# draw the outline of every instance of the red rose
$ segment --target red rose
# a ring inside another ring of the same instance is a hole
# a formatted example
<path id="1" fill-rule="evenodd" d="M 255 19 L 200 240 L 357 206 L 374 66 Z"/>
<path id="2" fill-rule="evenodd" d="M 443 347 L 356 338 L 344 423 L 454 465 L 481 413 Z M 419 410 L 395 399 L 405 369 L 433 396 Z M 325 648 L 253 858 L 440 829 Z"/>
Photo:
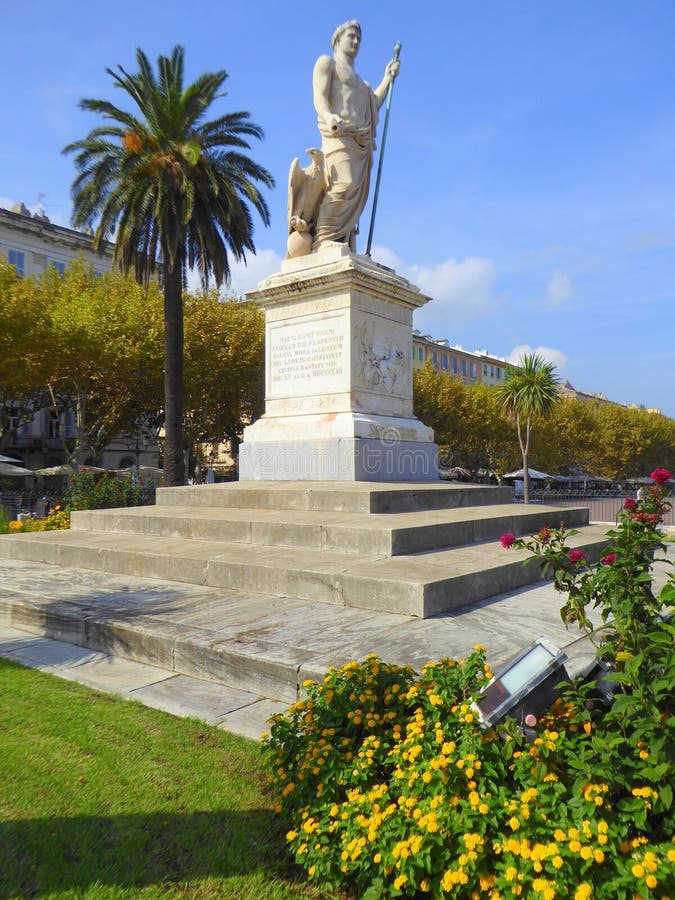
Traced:
<path id="1" fill-rule="evenodd" d="M 659 484 L 663 485 L 671 479 L 672 475 L 667 469 L 663 468 L 657 468 L 650 475 L 651 479 Z"/>
<path id="2" fill-rule="evenodd" d="M 611 565 L 615 562 L 616 558 L 616 554 L 611 553 L 606 555 L 606 556 L 602 558 L 602 563 L 607 566 Z"/>
<path id="3" fill-rule="evenodd" d="M 636 508 L 637 504 L 636 500 L 632 498 L 626 498 L 624 502 L 624 510 L 633 510 Z"/>
<path id="4" fill-rule="evenodd" d="M 569 562 L 574 563 L 580 562 L 586 559 L 585 555 L 581 550 L 575 549 L 569 552 Z"/>
<path id="5" fill-rule="evenodd" d="M 500 538 L 500 542 L 503 548 L 508 549 L 512 547 L 516 540 L 515 534 L 510 533 L 504 533 Z"/>

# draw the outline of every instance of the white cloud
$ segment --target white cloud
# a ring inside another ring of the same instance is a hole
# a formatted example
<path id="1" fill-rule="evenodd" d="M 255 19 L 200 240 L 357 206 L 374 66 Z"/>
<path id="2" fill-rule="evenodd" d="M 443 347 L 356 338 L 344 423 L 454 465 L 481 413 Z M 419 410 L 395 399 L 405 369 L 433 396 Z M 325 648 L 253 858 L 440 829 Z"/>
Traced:
<path id="1" fill-rule="evenodd" d="M 451 258 L 432 266 L 407 264 L 386 246 L 374 246 L 372 253 L 373 259 L 393 269 L 432 298 L 433 303 L 421 308 L 416 314 L 416 322 L 422 328 L 445 327 L 445 323 L 467 322 L 476 319 L 499 306 L 499 300 L 494 294 L 496 272 L 493 260 L 485 257 L 468 257 L 463 260 Z"/>
<path id="2" fill-rule="evenodd" d="M 443 312 L 450 317 L 452 321 L 473 319 L 496 307 L 498 303 L 493 293 L 496 274 L 494 264 L 491 259 L 480 257 L 469 257 L 462 261 L 449 259 L 432 267 L 415 265 L 404 269 L 405 276 L 435 300 L 436 313 L 440 312 L 439 306 L 443 306 Z"/>
<path id="3" fill-rule="evenodd" d="M 521 363 L 524 355 L 530 355 L 535 354 L 541 356 L 545 361 L 553 364 L 559 372 L 564 371 L 568 361 L 567 356 L 561 351 L 552 348 L 541 346 L 534 348 L 529 345 L 525 344 L 514 347 L 507 358 L 510 363 L 517 365 Z"/>
<path id="4" fill-rule="evenodd" d="M 231 264 L 231 284 L 228 292 L 240 295 L 255 289 L 260 281 L 280 271 L 281 257 L 272 249 L 261 249 L 254 255 L 248 255 L 247 264 L 235 262 Z"/>
<path id="5" fill-rule="evenodd" d="M 575 285 L 569 277 L 560 272 L 556 272 L 552 277 L 549 282 L 546 289 L 546 300 L 548 306 L 555 307 L 562 305 L 574 295 L 576 291 Z"/>
<path id="6" fill-rule="evenodd" d="M 374 245 L 372 248 L 371 257 L 374 261 L 399 272 L 403 264 L 399 257 L 391 250 L 387 247 L 382 245 Z"/>

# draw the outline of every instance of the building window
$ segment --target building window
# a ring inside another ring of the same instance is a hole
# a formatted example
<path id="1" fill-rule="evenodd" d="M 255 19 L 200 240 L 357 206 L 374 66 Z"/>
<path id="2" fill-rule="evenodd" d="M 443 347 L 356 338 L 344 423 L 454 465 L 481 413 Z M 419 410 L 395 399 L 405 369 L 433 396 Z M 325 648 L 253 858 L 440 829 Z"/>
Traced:
<path id="1" fill-rule="evenodd" d="M 424 349 L 421 345 L 418 348 L 418 360 L 423 362 L 424 358 Z"/>
<path id="2" fill-rule="evenodd" d="M 59 438 L 60 434 L 60 421 L 58 415 L 52 411 L 51 411 L 49 415 L 48 424 L 48 439 L 54 439 Z"/>
<path id="3" fill-rule="evenodd" d="M 462 375 L 465 376 L 467 375 L 467 364 L 465 359 L 460 360 L 460 370 Z"/>
<path id="4" fill-rule="evenodd" d="M 8 262 L 12 265 L 14 265 L 17 271 L 20 276 L 25 276 L 25 255 L 23 252 L 9 248 L 8 257 Z"/>
<path id="5" fill-rule="evenodd" d="M 487 376 L 488 373 L 487 366 L 486 364 L 483 364 L 483 375 L 486 376 Z"/>
<path id="6" fill-rule="evenodd" d="M 435 350 L 432 353 L 432 362 L 434 367 L 438 369 L 438 354 Z"/>
<path id="7" fill-rule="evenodd" d="M 7 423 L 7 428 L 10 434 L 18 428 L 19 424 L 19 409 L 13 405 L 7 404 L 5 408 L 6 409 Z"/>
<path id="8" fill-rule="evenodd" d="M 456 357 L 452 357 L 451 362 L 451 369 L 452 373 L 457 374 L 458 372 L 458 365 Z"/>
<path id="9" fill-rule="evenodd" d="M 470 362 L 470 374 L 471 378 L 475 379 L 477 374 L 476 365 L 474 362 Z"/>
<path id="10" fill-rule="evenodd" d="M 501 378 L 501 370 L 498 366 L 496 369 L 496 378 L 499 379 Z"/>
<path id="11" fill-rule="evenodd" d="M 413 344 L 412 351 L 412 357 L 413 361 L 414 361 L 416 357 L 416 353 L 414 345 Z"/>
<path id="12" fill-rule="evenodd" d="M 50 264 L 60 275 L 64 275 L 65 273 L 66 264 L 62 262 L 54 260 L 50 260 Z"/>
<path id="13" fill-rule="evenodd" d="M 441 361 L 441 368 L 446 371 L 448 370 L 448 358 L 447 354 L 442 354 Z"/>
<path id="14" fill-rule="evenodd" d="M 75 411 L 72 409 L 67 409 L 63 417 L 62 428 L 62 434 L 65 439 L 73 439 L 76 435 L 76 430 Z"/>

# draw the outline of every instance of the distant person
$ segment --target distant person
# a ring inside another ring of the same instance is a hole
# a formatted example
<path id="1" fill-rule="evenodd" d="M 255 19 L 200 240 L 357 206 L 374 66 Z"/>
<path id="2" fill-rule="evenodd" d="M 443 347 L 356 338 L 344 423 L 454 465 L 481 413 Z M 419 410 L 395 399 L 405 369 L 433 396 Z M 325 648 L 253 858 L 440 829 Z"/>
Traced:
<path id="1" fill-rule="evenodd" d="M 400 63 L 393 59 L 387 64 L 383 80 L 374 91 L 356 72 L 354 65 L 361 41 L 361 26 L 356 20 L 350 20 L 337 27 L 332 39 L 333 56 L 323 55 L 316 62 L 313 73 L 313 93 L 329 186 L 320 205 L 313 249 L 328 241 L 347 243 L 354 251 L 356 228 L 361 214 L 367 202 L 379 109 L 384 101 L 390 83 L 397 77 Z"/>

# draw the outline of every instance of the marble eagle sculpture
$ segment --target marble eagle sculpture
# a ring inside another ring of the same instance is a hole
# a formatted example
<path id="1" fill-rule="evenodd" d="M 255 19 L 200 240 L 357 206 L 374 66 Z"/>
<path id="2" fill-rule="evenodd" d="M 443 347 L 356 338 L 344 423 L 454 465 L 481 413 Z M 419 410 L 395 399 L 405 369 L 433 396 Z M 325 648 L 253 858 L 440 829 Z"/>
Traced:
<path id="1" fill-rule="evenodd" d="M 322 198 L 329 186 L 325 169 L 323 152 L 319 148 L 310 147 L 305 151 L 312 161 L 308 167 L 302 168 L 297 157 L 291 162 L 288 184 L 288 224 L 289 236 L 287 258 L 305 255 L 311 251 L 312 238 Z"/>

